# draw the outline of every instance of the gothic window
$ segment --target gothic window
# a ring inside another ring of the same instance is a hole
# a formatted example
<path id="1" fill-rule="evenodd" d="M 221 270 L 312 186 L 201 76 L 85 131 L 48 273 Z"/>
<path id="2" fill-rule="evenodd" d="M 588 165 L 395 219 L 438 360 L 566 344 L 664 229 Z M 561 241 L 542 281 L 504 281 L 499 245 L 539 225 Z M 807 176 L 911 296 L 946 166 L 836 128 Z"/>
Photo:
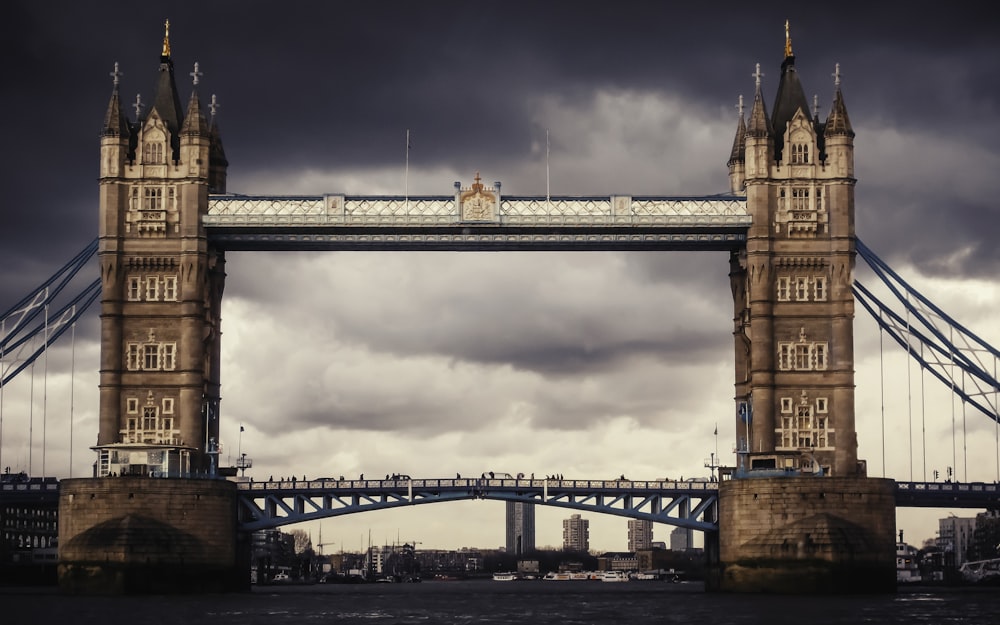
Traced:
<path id="1" fill-rule="evenodd" d="M 778 360 L 779 370 L 792 370 L 791 357 L 791 343 L 779 343 L 779 349 Z"/>
<path id="2" fill-rule="evenodd" d="M 136 371 L 141 369 L 140 351 L 140 347 L 138 343 L 131 343 L 127 345 L 126 364 L 127 369 L 131 371 Z"/>
<path id="3" fill-rule="evenodd" d="M 151 432 L 157 430 L 157 408 L 154 406 L 145 406 L 143 409 L 143 420 L 142 429 L 147 432 Z"/>
<path id="4" fill-rule="evenodd" d="M 802 371 L 811 369 L 810 364 L 810 344 L 795 344 L 794 365 L 794 369 Z"/>
<path id="5" fill-rule="evenodd" d="M 127 290 L 127 299 L 130 301 L 141 301 L 141 278 L 138 276 L 129 276 Z"/>
<path id="6" fill-rule="evenodd" d="M 143 369 L 148 371 L 157 370 L 159 367 L 159 344 L 154 343 L 152 344 L 147 344 L 143 346 L 143 352 L 144 356 L 143 365 Z"/>
<path id="7" fill-rule="evenodd" d="M 828 345 L 824 342 L 808 342 L 803 340 L 796 342 L 778 342 L 778 369 L 782 371 L 799 371 L 826 370 L 828 366 Z"/>
<path id="8" fill-rule="evenodd" d="M 146 279 L 146 301 L 157 301 L 159 298 L 159 280 L 157 276 L 148 276 Z"/>
<path id="9" fill-rule="evenodd" d="M 795 299 L 798 301 L 808 301 L 808 278 L 803 276 L 797 276 L 795 279 Z"/>
<path id="10" fill-rule="evenodd" d="M 145 164 L 163 164 L 164 146 L 162 142 L 147 142 L 144 146 L 144 155 L 143 160 Z"/>
<path id="11" fill-rule="evenodd" d="M 792 158 L 791 160 L 792 164 L 809 164 L 809 148 L 807 144 L 794 144 L 792 147 Z"/>
<path id="12" fill-rule="evenodd" d="M 782 277 L 778 277 L 777 282 L 777 297 L 778 301 L 790 301 L 790 278 L 786 276 Z"/>
<path id="13" fill-rule="evenodd" d="M 830 418 L 824 414 L 817 414 L 821 406 L 826 406 L 826 398 L 820 398 L 810 404 L 804 391 L 801 397 L 794 407 L 794 412 L 790 410 L 782 416 L 775 431 L 778 449 L 784 450 L 820 448 L 829 448 L 833 445 L 834 433 L 830 426 Z M 790 397 L 781 398 L 782 406 L 790 405 L 794 399 Z"/>
<path id="14" fill-rule="evenodd" d="M 820 276 L 813 277 L 814 301 L 827 301 L 827 285 L 825 277 Z"/>
<path id="15" fill-rule="evenodd" d="M 792 204 L 791 209 L 794 211 L 802 211 L 811 210 L 812 207 L 809 204 L 809 189 L 803 188 L 792 188 Z"/>
<path id="16" fill-rule="evenodd" d="M 144 187 L 144 210 L 162 210 L 163 206 L 163 192 L 162 188 L 156 187 Z"/>
<path id="17" fill-rule="evenodd" d="M 161 370 L 171 371 L 175 369 L 175 343 L 163 343 L 161 346 Z"/>
<path id="18" fill-rule="evenodd" d="M 163 299 L 166 301 L 177 301 L 177 276 L 164 276 Z"/>

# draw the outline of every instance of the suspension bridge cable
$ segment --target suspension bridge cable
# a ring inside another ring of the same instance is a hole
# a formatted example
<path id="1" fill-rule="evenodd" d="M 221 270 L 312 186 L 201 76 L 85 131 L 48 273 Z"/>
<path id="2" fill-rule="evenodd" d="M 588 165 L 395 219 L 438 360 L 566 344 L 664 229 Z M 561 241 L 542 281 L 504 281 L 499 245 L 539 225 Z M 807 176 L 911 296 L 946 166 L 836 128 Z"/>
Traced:
<path id="1" fill-rule="evenodd" d="M 926 419 L 925 398 L 924 369 L 921 368 L 920 386 L 921 400 L 920 398 L 921 410 L 921 431 L 922 453 L 923 482 L 927 482 L 927 460 L 926 437 Z M 921 353 L 921 358 L 923 358 L 923 353 L 924 345 L 921 343 L 920 349 Z"/>
<path id="2" fill-rule="evenodd" d="M 69 455 L 69 477 L 73 478 L 73 437 L 74 427 L 75 373 L 75 329 L 76 323 L 71 324 L 71 361 L 70 392 Z"/>

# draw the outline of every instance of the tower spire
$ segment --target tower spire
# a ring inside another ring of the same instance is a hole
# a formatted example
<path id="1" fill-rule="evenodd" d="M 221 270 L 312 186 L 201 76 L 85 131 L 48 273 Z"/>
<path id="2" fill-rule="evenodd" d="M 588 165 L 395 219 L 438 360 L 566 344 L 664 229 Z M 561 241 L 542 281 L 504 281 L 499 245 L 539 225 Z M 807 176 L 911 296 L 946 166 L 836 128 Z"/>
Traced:
<path id="1" fill-rule="evenodd" d="M 790 35 L 790 31 L 789 20 L 786 19 L 785 26 L 785 56 L 786 58 L 794 56 Z"/>
<path id="2" fill-rule="evenodd" d="M 168 18 L 165 22 L 165 32 L 163 40 L 161 56 L 164 59 L 169 59 L 171 54 L 170 49 L 169 33 L 170 23 Z"/>

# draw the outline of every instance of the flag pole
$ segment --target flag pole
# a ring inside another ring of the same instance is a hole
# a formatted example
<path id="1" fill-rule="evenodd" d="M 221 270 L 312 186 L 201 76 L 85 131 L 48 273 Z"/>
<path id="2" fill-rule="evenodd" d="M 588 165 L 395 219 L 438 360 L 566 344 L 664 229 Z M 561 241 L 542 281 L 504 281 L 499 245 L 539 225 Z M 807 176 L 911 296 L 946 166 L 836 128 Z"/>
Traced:
<path id="1" fill-rule="evenodd" d="M 406 210 L 408 214 L 409 209 L 408 188 L 408 158 L 410 146 L 410 130 L 407 128 L 406 133 L 405 167 L 404 176 L 404 190 Z"/>
<path id="2" fill-rule="evenodd" d="M 550 202 L 550 170 L 549 166 L 550 146 L 549 131 L 547 128 L 546 133 L 546 204 L 548 209 Z"/>

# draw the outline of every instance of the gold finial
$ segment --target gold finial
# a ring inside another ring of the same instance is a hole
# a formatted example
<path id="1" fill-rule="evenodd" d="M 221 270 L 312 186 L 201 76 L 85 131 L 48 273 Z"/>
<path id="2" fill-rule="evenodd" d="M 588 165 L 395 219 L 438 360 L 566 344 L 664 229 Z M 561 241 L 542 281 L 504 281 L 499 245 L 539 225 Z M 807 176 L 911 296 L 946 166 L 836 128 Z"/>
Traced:
<path id="1" fill-rule="evenodd" d="M 170 25 L 169 18 L 165 22 L 165 34 L 163 40 L 163 45 L 162 49 L 161 56 L 169 58 L 170 54 L 169 29 Z"/>
<path id="2" fill-rule="evenodd" d="M 786 18 L 785 27 L 785 56 L 786 58 L 794 56 L 792 49 L 792 45 L 790 37 L 789 26 L 789 22 Z"/>

